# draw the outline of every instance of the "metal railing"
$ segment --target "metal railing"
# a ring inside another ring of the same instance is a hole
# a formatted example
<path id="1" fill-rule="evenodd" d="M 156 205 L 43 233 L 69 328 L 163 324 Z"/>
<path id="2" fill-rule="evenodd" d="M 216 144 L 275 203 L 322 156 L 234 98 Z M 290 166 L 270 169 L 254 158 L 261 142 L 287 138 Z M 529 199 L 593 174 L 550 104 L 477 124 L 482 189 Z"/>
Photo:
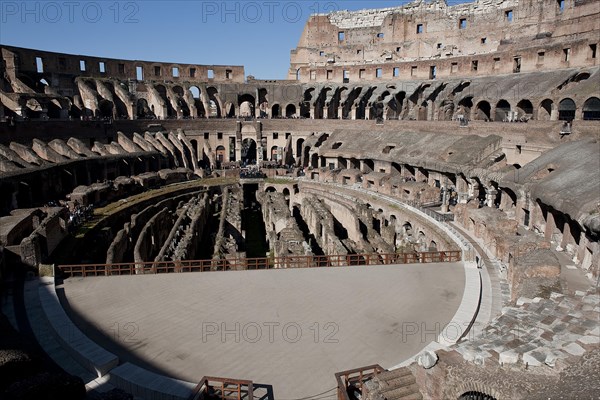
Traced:
<path id="1" fill-rule="evenodd" d="M 204 376 L 200 381 L 193 391 L 188 400 L 253 400 L 254 396 L 253 381 L 226 378 L 212 377 L 208 377 Z"/>
<path id="2" fill-rule="evenodd" d="M 349 390 L 355 390 L 360 393 L 361 398 L 366 398 L 367 393 L 364 385 L 365 381 L 372 379 L 376 375 L 386 370 L 376 363 L 375 365 L 339 372 L 335 374 L 337 385 L 337 396 L 338 400 L 352 400 L 349 394 Z"/>
<path id="3" fill-rule="evenodd" d="M 227 271 L 290 268 L 308 268 L 337 267 L 363 265 L 377 265 L 458 262 L 462 260 L 462 252 L 458 250 L 445 251 L 379 254 L 378 253 L 316 256 L 308 255 L 294 255 L 279 257 L 245 258 L 174 261 L 121 263 L 109 264 L 93 264 L 61 265 L 56 267 L 61 274 L 68 277 L 112 276 L 192 272 Z"/>

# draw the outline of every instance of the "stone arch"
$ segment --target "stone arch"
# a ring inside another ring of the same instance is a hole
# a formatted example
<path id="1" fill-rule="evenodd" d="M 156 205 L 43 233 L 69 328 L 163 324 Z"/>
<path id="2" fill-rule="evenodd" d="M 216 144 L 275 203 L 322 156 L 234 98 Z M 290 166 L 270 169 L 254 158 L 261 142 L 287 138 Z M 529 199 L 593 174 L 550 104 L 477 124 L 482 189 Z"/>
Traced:
<path id="1" fill-rule="evenodd" d="M 272 106 L 271 113 L 271 118 L 277 118 L 281 117 L 281 107 L 279 104 L 275 104 Z"/>
<path id="2" fill-rule="evenodd" d="M 469 119 L 471 115 L 471 111 L 473 107 L 473 96 L 467 96 L 463 98 L 458 102 L 457 113 L 462 114 L 464 118 Z"/>
<path id="3" fill-rule="evenodd" d="M 551 120 L 554 108 L 554 102 L 550 99 L 545 99 L 540 102 L 540 104 L 538 110 L 537 119 L 540 120 Z"/>
<path id="4" fill-rule="evenodd" d="M 311 167 L 316 168 L 320 167 L 319 166 L 319 157 L 317 153 L 313 153 L 311 157 L 310 163 Z"/>
<path id="5" fill-rule="evenodd" d="M 155 88 L 158 93 L 163 100 L 166 106 L 167 110 L 167 118 L 172 118 L 177 116 L 176 110 L 174 109 L 168 96 L 168 92 L 166 87 L 161 84 L 157 84 L 159 85 L 155 85 Z"/>
<path id="6" fill-rule="evenodd" d="M 476 108 L 474 118 L 475 120 L 479 120 L 490 121 L 491 106 L 490 106 L 489 102 L 483 100 L 479 102 L 478 101 Z"/>
<path id="7" fill-rule="evenodd" d="M 194 150 L 195 153 L 194 154 L 196 157 L 196 161 L 201 161 L 200 156 L 201 150 L 198 144 L 198 140 L 196 139 L 190 139 L 190 141 L 191 145 Z"/>
<path id="8" fill-rule="evenodd" d="M 222 163 L 225 162 L 226 152 L 226 150 L 224 146 L 222 145 L 220 145 L 216 147 L 216 160 L 218 163 Z"/>
<path id="9" fill-rule="evenodd" d="M 143 98 L 138 98 L 137 103 L 137 118 L 140 119 L 154 119 L 157 117 L 149 106 L 147 100 Z"/>
<path id="10" fill-rule="evenodd" d="M 565 121 L 571 121 L 575 119 L 576 109 L 576 105 L 574 101 L 570 98 L 565 98 L 559 102 L 558 111 L 558 119 Z"/>
<path id="11" fill-rule="evenodd" d="M 269 187 L 265 187 L 265 192 L 270 193 L 274 193 L 278 191 L 272 186 L 267 186 Z"/>
<path id="12" fill-rule="evenodd" d="M 222 104 L 219 97 L 218 91 L 215 87 L 211 86 L 206 89 L 208 97 L 210 110 L 206 110 L 207 116 L 221 118 L 222 116 Z"/>
<path id="13" fill-rule="evenodd" d="M 582 109 L 582 120 L 600 120 L 600 99 L 596 97 L 589 97 L 584 103 Z"/>
<path id="14" fill-rule="evenodd" d="M 249 94 L 243 94 L 238 97 L 239 115 L 242 117 L 255 117 L 255 97 Z"/>
<path id="15" fill-rule="evenodd" d="M 386 119 L 400 119 L 403 106 L 406 95 L 406 91 L 401 91 L 392 97 L 392 99 L 388 102 L 387 106 Z"/>
<path id="16" fill-rule="evenodd" d="M 498 399 L 502 397 L 495 389 L 488 387 L 488 385 L 478 382 L 467 382 L 457 386 L 448 393 L 449 398 L 455 398 L 463 400 L 479 400 L 479 398 L 475 397 L 468 397 L 472 394 L 476 394 L 482 396 L 481 400 L 494 400 Z"/>
<path id="17" fill-rule="evenodd" d="M 224 106 L 224 114 L 226 118 L 234 118 L 235 116 L 235 106 L 234 104 L 230 102 L 226 102 Z"/>
<path id="18" fill-rule="evenodd" d="M 241 161 L 246 164 L 256 163 L 257 158 L 257 144 L 255 140 L 251 138 L 246 138 L 242 141 L 241 156 Z"/>
<path id="19" fill-rule="evenodd" d="M 201 91 L 199 87 L 193 85 L 188 88 L 190 92 L 194 102 L 194 107 L 195 105 L 197 112 L 197 117 L 202 118 L 206 117 L 206 111 L 204 107 L 204 105 L 201 99 Z"/>
<path id="20" fill-rule="evenodd" d="M 359 87 L 351 90 L 346 99 L 343 103 L 342 114 L 342 119 L 348 119 L 351 117 L 351 113 L 352 109 L 355 105 L 355 102 L 362 90 L 362 89 L 363 88 Z"/>
<path id="21" fill-rule="evenodd" d="M 289 118 L 295 117 L 296 113 L 296 106 L 293 104 L 288 104 L 285 109 L 285 115 L 288 119 Z"/>
<path id="22" fill-rule="evenodd" d="M 509 114 L 511 110 L 511 106 L 509 102 L 503 99 L 500 99 L 496 105 L 494 119 L 494 121 L 507 121 L 508 119 Z"/>
<path id="23" fill-rule="evenodd" d="M 300 116 L 304 118 L 310 118 L 311 104 L 312 99 L 315 88 L 309 88 L 304 91 L 303 98 L 303 102 L 301 103 L 300 110 Z"/>
<path id="24" fill-rule="evenodd" d="M 374 87 L 370 87 L 360 99 L 357 105 L 356 110 L 356 119 L 366 119 L 367 115 L 366 116 L 366 111 L 368 108 L 369 104 L 369 100 L 373 93 L 377 88 L 375 85 Z"/>
<path id="25" fill-rule="evenodd" d="M 191 113 L 190 109 L 186 101 L 185 100 L 185 95 L 183 87 L 179 85 L 175 85 L 172 89 L 175 94 L 177 95 L 176 102 L 177 105 L 183 117 L 190 117 Z"/>
<path id="26" fill-rule="evenodd" d="M 322 119 L 324 115 L 324 110 L 327 105 L 326 100 L 328 96 L 328 92 L 332 90 L 330 87 L 326 87 L 322 88 L 317 98 L 314 103 L 314 119 Z"/>
<path id="27" fill-rule="evenodd" d="M 299 138 L 296 143 L 296 158 L 300 158 L 301 157 L 303 145 L 305 140 L 303 138 Z"/>
<path id="28" fill-rule="evenodd" d="M 516 106 L 518 114 L 518 118 L 531 119 L 533 116 L 533 105 L 530 100 L 526 99 L 522 99 L 524 100 L 519 101 Z"/>
<path id="29" fill-rule="evenodd" d="M 112 118 L 113 116 L 114 104 L 110 101 L 105 99 L 101 99 L 98 103 L 98 115 L 96 116 L 103 118 Z"/>
<path id="30" fill-rule="evenodd" d="M 270 161 L 277 161 L 278 157 L 278 146 L 273 146 L 271 147 L 270 156 Z"/>

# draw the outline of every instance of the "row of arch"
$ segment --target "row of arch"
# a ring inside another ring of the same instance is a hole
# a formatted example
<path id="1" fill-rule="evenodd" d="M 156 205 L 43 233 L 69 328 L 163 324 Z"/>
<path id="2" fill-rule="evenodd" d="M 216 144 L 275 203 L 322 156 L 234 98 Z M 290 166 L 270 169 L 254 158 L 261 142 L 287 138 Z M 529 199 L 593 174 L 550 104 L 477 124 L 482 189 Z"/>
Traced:
<path id="1" fill-rule="evenodd" d="M 530 100 L 526 99 L 519 101 L 514 109 L 507 100 L 502 99 L 493 106 L 487 100 L 480 100 L 473 108 L 473 97 L 463 98 L 458 104 L 472 120 L 505 121 L 510 118 L 510 113 L 514 111 L 518 118 L 522 118 L 542 120 L 560 120 L 569 121 L 577 119 L 577 113 L 578 109 L 574 100 L 570 98 L 565 98 L 559 101 L 557 106 L 552 99 L 545 99 L 540 102 L 536 110 Z M 584 101 L 583 105 L 580 110 L 582 120 L 600 120 L 600 99 L 596 97 L 591 97 Z"/>

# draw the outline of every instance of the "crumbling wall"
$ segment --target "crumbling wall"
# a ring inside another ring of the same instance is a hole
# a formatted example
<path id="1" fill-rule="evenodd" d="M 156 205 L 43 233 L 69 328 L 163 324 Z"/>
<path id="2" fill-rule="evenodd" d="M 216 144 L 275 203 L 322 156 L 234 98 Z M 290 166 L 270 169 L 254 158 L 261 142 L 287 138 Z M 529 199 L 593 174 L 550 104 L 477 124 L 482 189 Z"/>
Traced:
<path id="1" fill-rule="evenodd" d="M 172 209 L 181 201 L 186 201 L 197 192 L 183 194 L 159 201 L 155 204 L 149 206 L 138 213 L 131 214 L 130 221 L 125 223 L 123 228 L 117 232 L 112 242 L 107 251 L 106 260 L 107 264 L 126 262 L 133 261 L 133 251 L 138 238 L 142 230 L 151 218 L 159 211 L 165 208 Z"/>
<path id="2" fill-rule="evenodd" d="M 155 261 L 175 260 L 186 260 L 193 259 L 197 253 L 199 239 L 202 235 L 211 210 L 208 193 L 205 193 L 192 198 L 184 204 L 181 203 L 176 212 L 178 218 L 174 223 L 158 254 L 155 258 Z"/>
<path id="3" fill-rule="evenodd" d="M 538 297 L 547 298 L 551 292 L 561 292 L 559 277 L 560 279 L 561 266 L 558 259 L 550 249 L 532 248 L 534 249 L 523 249 L 518 252 L 514 252 L 509 264 L 508 275 L 508 281 L 511 286 L 511 300 L 514 301 L 521 297 L 531 298 L 532 299 Z"/>
<path id="4" fill-rule="evenodd" d="M 245 252 L 240 252 L 239 248 L 242 244 L 244 240 L 242 233 L 242 222 L 241 211 L 243 204 L 243 194 L 239 186 L 229 187 L 224 188 L 222 199 L 222 208 L 219 223 L 219 228 L 215 240 L 213 255 L 213 259 L 227 258 L 245 258 Z"/>
<path id="5" fill-rule="evenodd" d="M 348 250 L 336 235 L 334 227 L 334 218 L 330 210 L 315 196 L 310 195 L 303 198 L 300 210 L 301 214 L 309 229 L 316 239 L 325 254 L 338 255 L 343 255 L 348 254 Z"/>
<path id="6" fill-rule="evenodd" d="M 151 218 L 145 225 L 141 232 L 134 249 L 134 261 L 137 263 L 153 261 L 170 233 L 170 228 L 175 221 L 172 211 L 165 207 Z"/>
<path id="7" fill-rule="evenodd" d="M 20 244 L 21 260 L 25 265 L 36 267 L 41 263 L 45 262 L 58 246 L 63 239 L 68 235 L 66 220 L 67 220 L 67 210 L 63 208 L 52 208 L 37 228 L 27 237 L 22 240 Z"/>
<path id="8" fill-rule="evenodd" d="M 262 206 L 263 216 L 267 233 L 267 238 L 272 253 L 275 257 L 279 257 L 289 255 L 300 255 L 311 254 L 303 234 L 298 227 L 296 222 L 291 214 L 283 194 L 275 192 L 257 192 L 257 199 Z"/>

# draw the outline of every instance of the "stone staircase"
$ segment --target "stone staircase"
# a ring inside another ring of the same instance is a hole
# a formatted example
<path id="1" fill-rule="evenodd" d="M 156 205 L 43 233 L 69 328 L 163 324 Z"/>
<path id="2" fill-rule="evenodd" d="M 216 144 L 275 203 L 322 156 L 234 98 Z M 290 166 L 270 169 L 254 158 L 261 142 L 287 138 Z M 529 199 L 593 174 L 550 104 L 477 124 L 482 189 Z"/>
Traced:
<path id="1" fill-rule="evenodd" d="M 420 392 L 414 376 L 408 368 L 403 367 L 390 371 L 385 371 L 376 375 L 373 380 L 375 384 L 374 387 L 379 387 L 372 392 L 378 395 L 385 400 L 422 400 L 423 398 Z M 377 396 L 371 398 L 378 398 Z"/>

